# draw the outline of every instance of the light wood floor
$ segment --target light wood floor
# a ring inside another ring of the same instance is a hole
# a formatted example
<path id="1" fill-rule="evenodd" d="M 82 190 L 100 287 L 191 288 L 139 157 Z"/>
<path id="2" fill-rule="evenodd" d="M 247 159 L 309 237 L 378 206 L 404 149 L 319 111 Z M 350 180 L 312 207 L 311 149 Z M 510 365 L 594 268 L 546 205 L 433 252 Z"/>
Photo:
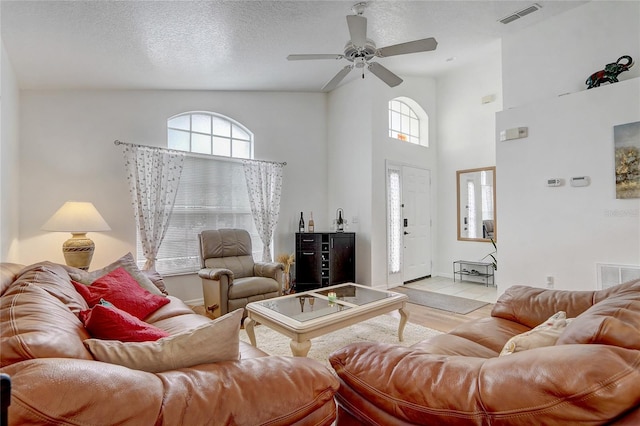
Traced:
<path id="1" fill-rule="evenodd" d="M 465 322 L 475 319 L 489 317 L 494 304 L 486 305 L 468 314 L 464 315 L 408 303 L 406 309 L 409 313 L 408 321 L 415 324 L 444 332 L 448 332 L 457 326 Z M 395 312 L 390 315 L 399 317 L 399 313 Z"/>

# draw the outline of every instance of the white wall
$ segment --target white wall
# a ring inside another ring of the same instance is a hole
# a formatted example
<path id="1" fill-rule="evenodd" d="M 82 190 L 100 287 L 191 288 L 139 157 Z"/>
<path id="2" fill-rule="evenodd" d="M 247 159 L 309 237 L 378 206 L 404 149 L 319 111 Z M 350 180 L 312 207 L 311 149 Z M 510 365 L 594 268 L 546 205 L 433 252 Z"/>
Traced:
<path id="1" fill-rule="evenodd" d="M 498 40 L 488 49 L 485 57 L 480 61 L 469 63 L 437 79 L 438 139 L 438 166 L 437 207 L 438 211 L 437 242 L 438 253 L 434 267 L 434 275 L 452 278 L 452 262 L 456 260 L 478 261 L 493 250 L 491 243 L 462 241 L 457 241 L 457 221 L 456 170 L 495 166 L 495 112 L 502 110 L 501 45 Z M 495 95 L 495 101 L 486 104 L 482 104 L 482 98 L 488 95 Z M 503 233 L 499 219 L 497 225 L 497 237 L 500 242 Z M 498 213 L 503 207 L 499 196 L 496 201 Z M 496 172 L 499 177 L 501 172 L 499 167 Z"/>
<path id="2" fill-rule="evenodd" d="M 356 231 L 356 280 L 360 283 L 377 287 L 386 287 L 387 273 L 386 246 L 386 189 L 385 164 L 386 160 L 428 169 L 435 168 L 436 137 L 435 84 L 434 79 L 403 76 L 404 82 L 395 88 L 390 88 L 370 74 L 363 80 L 358 78 L 329 93 L 328 134 L 329 215 L 335 215 L 335 208 L 342 207 L 350 223 L 357 216 L 358 224 L 350 224 L 349 231 Z M 431 148 L 426 148 L 393 140 L 388 137 L 388 101 L 398 96 L 407 96 L 418 102 L 429 115 Z"/>
<path id="3" fill-rule="evenodd" d="M 1 47 L 0 66 L 0 99 L 1 103 L 0 110 L 1 141 L 0 146 L 0 195 L 2 207 L 0 209 L 0 259 L 4 262 L 18 262 L 18 250 L 19 198 L 19 178 L 18 174 L 19 166 L 19 117 L 20 95 L 16 78 L 10 61 L 5 50 L 4 44 L 0 42 Z"/>
<path id="4" fill-rule="evenodd" d="M 555 277 L 555 288 L 574 290 L 595 290 L 597 281 L 596 263 L 640 265 L 640 199 L 615 199 L 615 184 L 613 126 L 640 120 L 640 77 L 635 79 L 563 96 L 551 98 L 499 113 L 497 121 L 497 129 L 525 126 L 529 128 L 529 138 L 498 143 L 497 154 L 498 171 L 497 185 L 499 233 L 500 293 L 513 284 L 525 284 L 544 288 L 546 276 Z M 586 187 L 571 187 L 567 182 L 573 176 L 589 176 L 592 184 Z M 546 187 L 548 178 L 563 178 L 566 185 L 559 187 Z"/>
<path id="5" fill-rule="evenodd" d="M 329 93 L 328 98 L 327 144 L 328 152 L 328 195 L 327 214 L 330 220 L 335 219 L 336 209 L 342 208 L 348 223 L 347 231 L 356 233 L 356 281 L 367 285 L 371 284 L 371 232 L 372 226 L 371 203 L 371 158 L 372 154 L 371 141 L 372 136 L 371 95 L 371 85 L 374 81 L 370 78 L 365 80 L 357 79 L 347 83 Z M 352 222 L 356 217 L 358 224 Z"/>
<path id="6" fill-rule="evenodd" d="M 504 109 L 539 100 L 546 99 L 567 93 L 573 93 L 586 89 L 585 81 L 593 73 L 604 68 L 605 64 L 614 62 L 623 55 L 631 55 L 637 63 L 629 70 L 619 75 L 620 81 L 640 76 L 640 66 L 637 62 L 640 58 L 640 1 L 592 1 L 504 38 L 503 46 Z"/>
<path id="7" fill-rule="evenodd" d="M 280 220 L 275 237 L 275 253 L 294 252 L 294 236 L 300 211 L 313 210 L 317 228 L 328 222 L 325 207 L 327 203 L 326 99 L 325 94 L 248 92 L 160 91 L 23 91 L 21 103 L 20 154 L 20 246 L 19 261 L 24 264 L 45 260 L 64 263 L 61 247 L 68 234 L 41 232 L 41 225 L 67 200 L 92 201 L 112 228 L 110 232 L 88 234 L 97 244 L 91 269 L 102 267 L 129 251 L 135 253 L 135 226 L 124 169 L 121 149 L 113 144 L 114 139 L 145 145 L 166 146 L 166 118 L 182 112 L 197 110 L 213 111 L 230 117 L 247 126 L 255 135 L 255 158 L 288 162 L 285 166 Z M 192 277 L 168 278 L 171 293 L 186 300 L 202 297 L 199 279 Z"/>
<path id="8" fill-rule="evenodd" d="M 626 54 L 638 61 L 640 54 L 640 2 L 594 1 L 583 5 L 503 39 L 503 86 L 505 111 L 498 114 L 496 133 L 506 128 L 529 126 L 529 138 L 497 144 L 498 259 L 500 267 L 498 278 L 499 293 L 515 283 L 544 287 L 546 275 L 555 277 L 555 288 L 593 290 L 596 286 L 596 262 L 640 265 L 639 200 L 616 200 L 614 186 L 613 125 L 640 120 L 640 67 L 636 64 L 631 70 L 620 75 L 620 83 L 587 90 L 584 82 L 591 73 Z M 567 179 L 582 175 L 590 176 L 594 183 L 585 188 L 560 187 L 551 189 L 545 186 L 546 179 L 554 177 Z"/>

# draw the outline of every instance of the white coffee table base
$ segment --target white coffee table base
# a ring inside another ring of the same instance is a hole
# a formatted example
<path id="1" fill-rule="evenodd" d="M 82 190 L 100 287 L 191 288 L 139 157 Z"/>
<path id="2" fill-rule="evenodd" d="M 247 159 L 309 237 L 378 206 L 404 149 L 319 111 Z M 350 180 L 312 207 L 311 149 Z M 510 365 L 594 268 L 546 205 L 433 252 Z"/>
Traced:
<path id="1" fill-rule="evenodd" d="M 408 319 L 408 312 L 404 309 L 408 296 L 397 293 L 398 297 L 381 303 L 374 303 L 370 306 L 366 305 L 357 307 L 352 310 L 343 311 L 349 315 L 329 315 L 323 318 L 316 320 L 312 326 L 303 322 L 301 327 L 296 327 L 292 322 L 283 320 L 262 310 L 258 311 L 252 309 L 251 304 L 247 305 L 248 315 L 244 323 L 245 330 L 253 346 L 258 347 L 255 335 L 255 324 L 259 323 L 291 338 L 290 346 L 293 356 L 306 357 L 311 347 L 311 339 L 349 326 L 383 314 L 398 310 L 400 317 L 398 328 L 398 340 L 403 342 L 403 332 Z"/>

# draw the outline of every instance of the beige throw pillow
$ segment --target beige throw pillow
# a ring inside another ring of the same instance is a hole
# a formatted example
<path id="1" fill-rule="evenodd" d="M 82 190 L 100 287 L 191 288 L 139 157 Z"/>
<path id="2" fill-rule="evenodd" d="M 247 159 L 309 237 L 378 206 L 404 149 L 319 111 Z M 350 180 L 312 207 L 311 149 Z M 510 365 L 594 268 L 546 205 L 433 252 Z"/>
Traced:
<path id="1" fill-rule="evenodd" d="M 535 348 L 554 345 L 557 340 L 566 327 L 573 319 L 566 319 L 566 313 L 563 311 L 559 311 L 548 319 L 548 320 L 529 331 L 515 336 L 508 340 L 502 350 L 499 356 L 503 356 L 522 351 Z"/>
<path id="2" fill-rule="evenodd" d="M 150 278 L 139 269 L 132 254 L 130 252 L 125 255 L 111 264 L 101 269 L 89 272 L 74 268 L 69 268 L 68 271 L 69 276 L 75 281 L 86 285 L 90 285 L 99 278 L 112 272 L 121 267 L 125 269 L 138 283 L 143 288 L 153 294 L 165 296 L 157 286 L 152 282 Z"/>
<path id="3" fill-rule="evenodd" d="M 110 340 L 88 339 L 84 340 L 84 344 L 96 360 L 125 366 L 129 368 L 154 373 L 188 367 L 201 364 L 230 360 L 236 360 L 240 358 L 239 345 L 239 331 L 244 309 L 240 308 L 217 319 L 187 331 L 155 341 L 139 342 L 123 342 Z"/>

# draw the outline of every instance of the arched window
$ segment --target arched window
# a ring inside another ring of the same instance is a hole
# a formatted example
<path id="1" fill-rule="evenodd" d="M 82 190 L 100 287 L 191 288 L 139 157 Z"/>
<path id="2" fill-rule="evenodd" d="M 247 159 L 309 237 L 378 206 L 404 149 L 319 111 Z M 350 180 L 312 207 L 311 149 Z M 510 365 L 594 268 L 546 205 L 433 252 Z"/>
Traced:
<path id="1" fill-rule="evenodd" d="M 399 97 L 389 101 L 389 137 L 400 140 L 427 147 L 429 143 L 428 115 L 416 102 L 409 98 L 405 97 Z"/>
<path id="2" fill-rule="evenodd" d="M 168 138 L 168 148 L 197 153 L 249 159 L 253 158 L 253 134 L 242 125 L 224 116 L 208 112 L 190 112 L 177 115 L 169 119 L 167 124 Z"/>

